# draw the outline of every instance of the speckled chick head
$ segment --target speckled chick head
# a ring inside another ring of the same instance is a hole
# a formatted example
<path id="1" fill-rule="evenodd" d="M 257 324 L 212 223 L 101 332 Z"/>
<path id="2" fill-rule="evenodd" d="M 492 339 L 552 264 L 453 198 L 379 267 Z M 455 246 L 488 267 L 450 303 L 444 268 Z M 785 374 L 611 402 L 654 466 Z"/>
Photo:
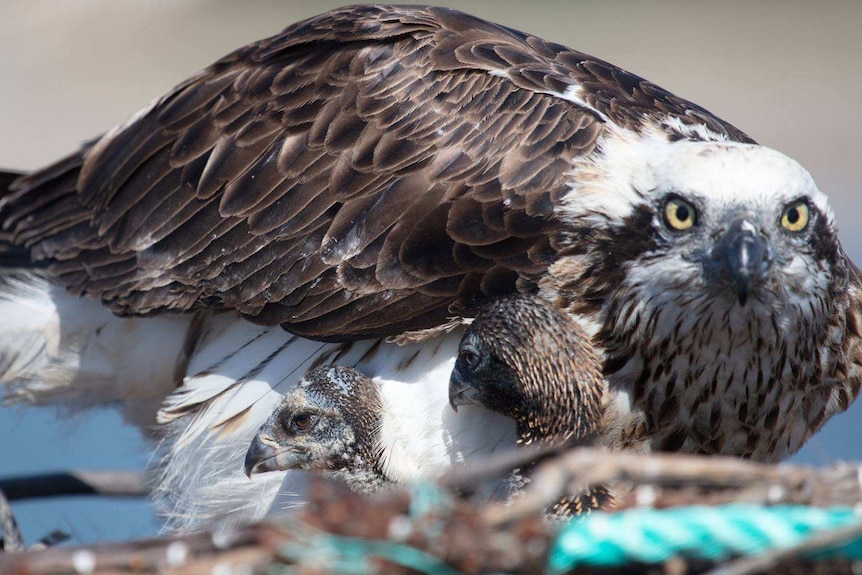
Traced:
<path id="1" fill-rule="evenodd" d="M 326 366 L 311 371 L 287 394 L 279 407 L 261 428 L 248 450 L 246 458 L 246 471 L 249 475 L 266 471 L 293 469 L 324 472 L 349 484 L 352 488 L 362 491 L 374 491 L 385 481 L 379 467 L 379 456 L 377 444 L 381 407 L 378 386 L 368 377 L 351 368 L 340 366 Z"/>
<path id="2" fill-rule="evenodd" d="M 539 440 L 557 444 L 573 439 L 589 437 L 598 432 L 602 414 L 601 399 L 604 388 L 600 363 L 587 336 L 570 318 L 540 298 L 531 296 L 518 296 L 499 299 L 484 306 L 464 334 L 450 383 L 450 399 L 453 406 L 475 402 L 515 419 L 521 443 L 529 443 Z"/>

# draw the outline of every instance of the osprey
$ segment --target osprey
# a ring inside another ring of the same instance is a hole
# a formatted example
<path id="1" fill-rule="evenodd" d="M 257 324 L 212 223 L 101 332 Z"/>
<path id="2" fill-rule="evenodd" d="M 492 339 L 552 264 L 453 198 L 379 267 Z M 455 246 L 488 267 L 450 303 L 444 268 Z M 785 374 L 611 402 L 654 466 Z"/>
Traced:
<path id="1" fill-rule="evenodd" d="M 157 482 L 171 526 L 184 529 L 232 512 L 238 520 L 259 517 L 279 490 L 278 479 L 249 482 L 243 473 L 244 454 L 257 430 L 306 371 L 331 364 L 353 367 L 372 378 L 446 390 L 461 334 L 457 326 L 489 300 L 512 293 L 536 294 L 572 316 L 589 335 L 604 364 L 609 445 L 735 455 L 773 462 L 793 452 L 831 416 L 847 408 L 860 391 L 859 275 L 840 245 L 827 200 L 802 167 L 692 103 L 595 57 L 448 9 L 370 5 L 334 10 L 239 49 L 177 87 L 126 122 L 57 163 L 15 180 L 0 195 L 7 267 L 45 266 L 4 281 L 0 303 L 0 379 L 13 399 L 81 405 L 120 401 L 129 420 L 156 428 L 162 451 Z"/>

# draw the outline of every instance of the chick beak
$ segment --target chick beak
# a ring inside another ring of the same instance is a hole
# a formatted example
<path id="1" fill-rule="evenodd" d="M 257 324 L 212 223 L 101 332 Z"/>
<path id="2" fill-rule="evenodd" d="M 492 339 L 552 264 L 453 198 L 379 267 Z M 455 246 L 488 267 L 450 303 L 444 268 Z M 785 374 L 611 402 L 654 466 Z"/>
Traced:
<path id="1" fill-rule="evenodd" d="M 279 453 L 279 449 L 269 437 L 264 438 L 258 433 L 254 438 L 246 454 L 244 468 L 246 474 L 250 479 L 253 474 L 281 470 L 276 457 Z"/>
<path id="2" fill-rule="evenodd" d="M 454 369 L 449 384 L 449 402 L 455 412 L 458 410 L 458 406 L 474 404 L 481 404 L 480 396 L 477 389 L 468 382 L 464 381 L 458 369 Z"/>

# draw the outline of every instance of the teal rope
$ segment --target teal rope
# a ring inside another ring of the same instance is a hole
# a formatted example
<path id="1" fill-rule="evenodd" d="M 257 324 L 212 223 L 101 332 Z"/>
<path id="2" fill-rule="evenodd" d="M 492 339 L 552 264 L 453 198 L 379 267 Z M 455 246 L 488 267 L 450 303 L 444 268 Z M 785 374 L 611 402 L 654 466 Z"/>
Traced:
<path id="1" fill-rule="evenodd" d="M 326 572 L 344 575 L 358 575 L 376 571 L 370 561 L 375 558 L 384 559 L 412 570 L 429 575 L 462 575 L 458 571 L 433 555 L 412 546 L 392 541 L 339 536 L 306 529 L 304 533 L 294 532 L 295 540 L 280 547 L 279 552 L 282 557 L 305 566 L 316 567 Z M 451 505 L 451 497 L 434 484 L 426 482 L 416 482 L 410 486 L 410 501 L 409 518 L 415 519 Z M 291 573 L 295 571 L 287 567 L 276 572 Z M 443 530 L 442 521 L 436 529 Z M 435 529 L 433 523 L 425 529 Z"/>
<path id="2" fill-rule="evenodd" d="M 426 481 L 417 481 L 409 485 L 410 494 L 409 513 L 411 518 L 421 517 L 439 509 L 448 507 L 452 504 L 451 497 L 434 484 Z"/>
<path id="3" fill-rule="evenodd" d="M 427 575 L 462 575 L 459 571 L 449 566 L 434 555 L 410 546 L 388 541 L 320 534 L 311 537 L 306 541 L 284 545 L 280 550 L 281 556 L 306 566 L 319 568 L 329 573 L 337 573 L 345 575 L 359 575 L 375 571 L 369 561 L 373 558 L 380 558 Z"/>
<path id="4" fill-rule="evenodd" d="M 569 524 L 560 531 L 549 556 L 549 566 L 552 571 L 565 571 L 581 565 L 604 566 L 617 566 L 629 563 L 660 563 L 679 556 L 715 561 L 735 556 L 758 554 L 769 550 L 785 548 L 799 544 L 817 531 L 842 528 L 862 523 L 862 518 L 849 508 L 819 508 L 800 506 L 784 506 L 768 507 L 745 504 L 731 504 L 717 507 L 694 506 L 660 510 L 650 509 L 636 509 L 613 513 L 597 512 Z M 835 551 L 841 558 L 862 559 L 862 538 Z"/>

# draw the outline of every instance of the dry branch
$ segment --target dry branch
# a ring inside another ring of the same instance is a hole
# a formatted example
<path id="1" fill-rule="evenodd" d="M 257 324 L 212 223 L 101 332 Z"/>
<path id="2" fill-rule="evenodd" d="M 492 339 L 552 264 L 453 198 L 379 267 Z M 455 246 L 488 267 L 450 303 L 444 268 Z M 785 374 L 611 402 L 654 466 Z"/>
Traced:
<path id="1" fill-rule="evenodd" d="M 78 495 L 95 495 L 115 497 L 143 497 L 148 495 L 145 472 L 74 470 L 65 472 L 0 478 L 0 489 L 10 501 L 23 499 Z"/>
<path id="2" fill-rule="evenodd" d="M 834 506 L 854 506 L 862 502 L 859 464 L 840 463 L 824 468 L 784 465 L 770 465 L 724 457 L 710 457 L 674 454 L 643 455 L 625 452 L 613 453 L 599 449 L 579 448 L 565 453 L 539 466 L 524 494 L 508 505 L 494 505 L 486 511 L 493 522 L 499 523 L 534 514 L 565 493 L 577 491 L 588 485 L 608 484 L 617 488 L 619 495 L 619 508 L 645 506 L 658 508 L 698 504 L 716 505 L 733 502 L 757 503 L 766 505 L 791 504 L 825 507 Z"/>

